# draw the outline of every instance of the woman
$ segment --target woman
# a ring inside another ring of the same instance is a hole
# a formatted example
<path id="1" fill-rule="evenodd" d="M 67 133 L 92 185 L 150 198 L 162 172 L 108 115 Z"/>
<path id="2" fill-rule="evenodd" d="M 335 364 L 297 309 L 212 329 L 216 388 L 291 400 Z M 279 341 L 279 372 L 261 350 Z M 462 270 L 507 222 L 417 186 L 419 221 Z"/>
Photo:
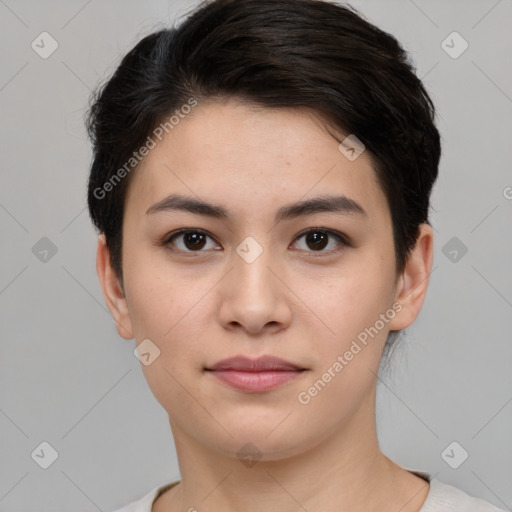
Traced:
<path id="1" fill-rule="evenodd" d="M 306 510 L 311 511 L 497 511 L 495 507 L 421 472 L 401 467 L 380 452 L 375 425 L 376 382 L 379 366 L 400 331 L 413 323 L 426 297 L 433 256 L 433 232 L 428 220 L 429 197 L 437 175 L 441 149 L 432 102 L 398 42 L 347 7 L 316 0 L 218 0 L 202 4 L 180 27 L 150 34 L 132 49 L 94 100 L 87 124 L 95 147 L 89 185 L 89 210 L 98 231 L 97 269 L 105 299 L 121 337 L 135 339 L 142 368 L 153 394 L 169 414 L 182 480 L 154 489 L 122 512 Z"/>

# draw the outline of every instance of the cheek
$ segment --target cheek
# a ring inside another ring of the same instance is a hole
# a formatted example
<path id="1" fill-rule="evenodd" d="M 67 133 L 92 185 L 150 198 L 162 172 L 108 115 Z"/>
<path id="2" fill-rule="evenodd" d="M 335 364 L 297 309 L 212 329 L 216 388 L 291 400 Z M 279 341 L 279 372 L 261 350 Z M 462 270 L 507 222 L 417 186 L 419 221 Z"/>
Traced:
<path id="1" fill-rule="evenodd" d="M 180 411 L 186 402 L 185 410 L 194 406 L 193 401 L 189 401 L 190 393 L 195 396 L 198 392 L 195 388 L 196 378 L 205 362 L 201 345 L 204 341 L 204 325 L 200 324 L 199 318 L 206 314 L 204 307 L 207 301 L 200 300 L 204 292 L 204 286 L 195 286 L 182 279 L 169 279 L 162 276 L 154 266 L 148 270 L 138 271 L 127 283 L 127 293 L 134 334 L 138 345 L 148 338 L 156 347 L 157 357 L 148 365 L 141 364 L 142 370 L 153 395 L 166 411 Z"/>
<path id="2" fill-rule="evenodd" d="M 155 258 L 155 248 L 150 246 L 147 240 L 138 241 L 127 232 L 123 256 L 123 266 L 128 307 L 134 330 L 135 337 L 137 341 L 147 338 L 153 339 L 160 347 L 170 329 L 185 314 L 187 307 L 186 299 L 181 281 L 171 274 L 172 268 L 163 264 L 163 257 Z"/>
<path id="3" fill-rule="evenodd" d="M 167 358 L 168 354 L 174 357 L 178 354 L 181 360 L 196 347 L 202 327 L 197 320 L 199 315 L 204 319 L 207 312 L 203 309 L 207 303 L 207 296 L 201 301 L 206 286 L 196 285 L 180 278 L 169 279 L 156 275 L 150 275 L 146 272 L 133 279 L 127 288 L 129 295 L 129 308 L 136 340 L 140 341 L 148 337 L 161 349 L 162 355 Z"/>
<path id="4" fill-rule="evenodd" d="M 311 307 L 330 329 L 326 337 L 314 336 L 311 324 L 308 331 L 314 347 L 316 363 L 315 370 L 300 391 L 302 395 L 295 397 L 299 408 L 306 414 L 315 429 L 337 428 L 339 423 L 349 419 L 355 414 L 362 402 L 372 396 L 383 348 L 388 332 L 387 323 L 379 323 L 380 315 L 389 309 L 387 281 L 379 271 L 369 272 L 356 270 L 350 276 L 340 276 L 327 286 L 323 283 L 315 293 L 315 288 L 310 287 L 308 297 L 318 296 L 322 299 L 312 300 Z"/>
<path id="5" fill-rule="evenodd" d="M 370 327 L 379 319 L 379 315 L 384 312 L 390 307 L 391 289 L 391 279 L 385 267 L 375 260 L 366 260 L 362 258 L 357 265 L 346 266 L 337 273 L 333 273 L 328 277 L 317 280 L 311 280 L 304 286 L 307 302 L 311 309 L 330 329 L 330 335 L 340 343 L 347 342 L 366 328 Z"/>
<path id="6" fill-rule="evenodd" d="M 201 371 L 205 361 L 205 343 L 210 344 L 205 335 L 208 326 L 214 321 L 210 298 L 207 292 L 215 286 L 216 276 L 206 276 L 204 272 L 198 272 L 191 267 L 178 271 L 162 258 L 156 258 L 142 251 L 138 256 L 134 251 L 126 260 L 126 286 L 128 307 L 137 343 L 149 338 L 161 351 L 155 362 L 181 380 L 187 369 Z"/>
<path id="7" fill-rule="evenodd" d="M 306 390 L 306 401 L 310 396 L 312 409 L 328 408 L 334 402 L 342 401 L 345 405 L 338 411 L 341 415 L 352 412 L 374 386 L 375 375 L 378 371 L 382 353 L 389 329 L 388 322 L 394 317 L 394 310 L 390 310 L 392 275 L 388 261 L 369 253 L 366 258 L 362 256 L 357 265 L 348 266 L 327 282 L 318 281 L 316 289 L 310 285 L 308 297 L 312 298 L 311 307 L 330 329 L 325 337 L 314 344 L 318 364 L 309 382 L 314 388 L 311 395 Z M 392 312 L 387 322 L 382 320 L 381 314 L 386 315 L 387 310 Z"/>

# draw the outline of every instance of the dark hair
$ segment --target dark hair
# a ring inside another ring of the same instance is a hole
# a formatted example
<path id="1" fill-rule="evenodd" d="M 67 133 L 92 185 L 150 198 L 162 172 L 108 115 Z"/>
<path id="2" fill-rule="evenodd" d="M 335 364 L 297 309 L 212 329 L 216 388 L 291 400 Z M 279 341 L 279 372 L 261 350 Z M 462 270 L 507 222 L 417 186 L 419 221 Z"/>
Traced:
<path id="1" fill-rule="evenodd" d="M 403 270 L 409 253 L 416 243 L 419 224 L 428 222 L 429 197 L 437 175 L 441 149 L 439 133 L 434 123 L 435 108 L 406 53 L 395 38 L 367 21 L 352 6 L 319 0 L 214 0 L 201 3 L 178 27 L 157 31 L 143 38 L 124 58 L 112 77 L 94 96 L 87 122 L 88 131 L 95 148 L 88 188 L 88 204 L 91 217 L 99 231 L 105 233 L 113 267 L 122 282 L 122 222 L 126 191 L 137 162 L 133 155 L 147 142 L 157 126 L 192 99 L 198 102 L 232 97 L 263 107 L 305 107 L 319 114 L 329 127 L 346 134 L 354 134 L 366 147 L 391 212 L 397 273 Z"/>

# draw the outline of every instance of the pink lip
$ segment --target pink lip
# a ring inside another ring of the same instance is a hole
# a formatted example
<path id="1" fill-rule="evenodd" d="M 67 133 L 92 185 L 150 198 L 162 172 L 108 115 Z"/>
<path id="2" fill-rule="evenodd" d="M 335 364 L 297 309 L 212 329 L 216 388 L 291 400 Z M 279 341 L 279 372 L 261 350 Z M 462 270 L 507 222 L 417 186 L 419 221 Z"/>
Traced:
<path id="1" fill-rule="evenodd" d="M 252 359 L 242 356 L 232 358 L 221 361 L 206 370 L 211 372 L 216 377 L 227 384 L 242 391 L 249 392 L 262 392 L 271 390 L 299 376 L 305 369 L 281 359 L 271 356 L 262 356 L 256 359 Z"/>

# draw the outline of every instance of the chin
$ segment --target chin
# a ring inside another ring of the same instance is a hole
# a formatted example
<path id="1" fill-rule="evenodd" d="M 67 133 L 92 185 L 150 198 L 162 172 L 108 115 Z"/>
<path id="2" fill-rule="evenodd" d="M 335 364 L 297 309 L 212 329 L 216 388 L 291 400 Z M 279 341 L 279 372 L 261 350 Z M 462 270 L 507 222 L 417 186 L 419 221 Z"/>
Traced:
<path id="1" fill-rule="evenodd" d="M 301 435 L 297 439 L 292 435 L 289 429 L 273 430 L 279 422 L 271 428 L 257 428 L 253 425 L 251 429 L 237 429 L 236 433 L 230 430 L 234 434 L 232 438 L 227 434 L 221 438 L 216 436 L 205 438 L 201 441 L 214 451 L 218 452 L 224 456 L 240 460 L 240 462 L 250 467 L 256 462 L 275 461 L 283 460 L 300 454 L 315 446 L 314 439 L 304 438 L 305 432 L 293 426 L 293 432 Z"/>

